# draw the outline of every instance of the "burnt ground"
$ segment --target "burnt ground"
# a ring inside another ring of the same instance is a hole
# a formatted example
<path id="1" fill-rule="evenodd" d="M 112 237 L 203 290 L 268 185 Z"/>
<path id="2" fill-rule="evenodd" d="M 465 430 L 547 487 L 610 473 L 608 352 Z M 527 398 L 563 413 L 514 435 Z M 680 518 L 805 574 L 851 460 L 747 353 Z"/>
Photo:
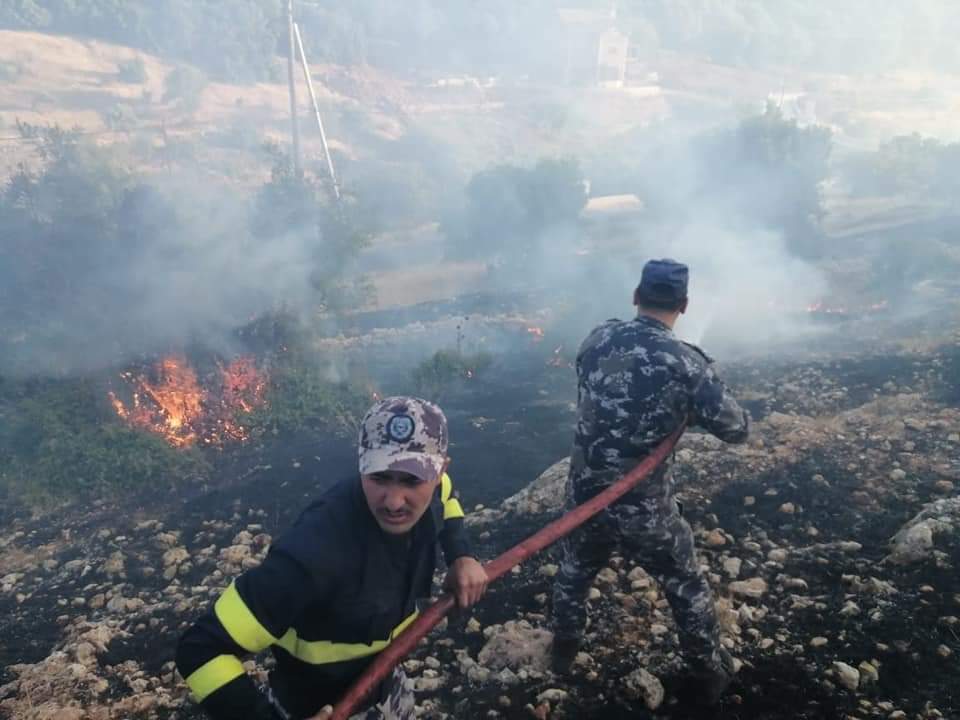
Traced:
<path id="1" fill-rule="evenodd" d="M 455 619 L 445 635 L 452 643 L 423 647 L 416 657 L 436 656 L 446 681 L 440 689 L 419 694 L 432 718 L 442 711 L 464 717 L 528 717 L 540 691 L 561 687 L 570 693 L 548 717 L 626 717 L 751 719 L 861 717 L 960 717 L 956 656 L 960 652 L 958 544 L 948 545 L 945 558 L 901 567 L 884 562 L 890 537 L 929 500 L 944 495 L 944 481 L 959 480 L 956 401 L 960 394 L 960 356 L 954 343 L 920 353 L 882 351 L 778 362 L 746 361 L 723 370 L 758 420 L 759 444 L 735 453 L 694 441 L 678 464 L 687 512 L 721 600 L 729 603 L 727 634 L 744 664 L 729 698 L 720 709 L 700 712 L 676 698 L 678 665 L 672 632 L 653 635 L 652 622 L 671 623 L 656 590 L 634 591 L 625 576 L 631 560 L 624 558 L 619 580 L 594 603 L 587 647 L 598 673 L 577 672 L 569 679 L 533 676 L 515 685 L 466 681 L 453 651 L 466 648 L 475 659 L 486 638 Z M 309 499 L 354 468 L 352 441 L 333 437 L 320 444 L 305 438 L 260 452 L 246 451 L 222 463 L 223 487 L 173 499 L 162 491 L 15 521 L 3 533 L 3 573 L 16 575 L 0 595 L 0 684 L 20 677 L 0 698 L 9 717 L 44 717 L 22 714 L 24 693 L 44 694 L 29 683 L 30 669 L 8 667 L 16 663 L 36 664 L 54 704 L 81 704 L 90 717 L 201 717 L 188 703 L 170 665 L 177 633 L 242 567 L 223 552 L 246 543 L 254 560 Z M 544 364 L 550 349 L 540 348 L 451 390 L 442 402 L 450 418 L 455 463 L 451 470 L 468 505 L 493 505 L 517 491 L 568 450 L 573 412 L 573 370 Z M 557 560 L 552 549 L 497 585 L 472 615 L 485 629 L 519 617 L 543 625 L 551 582 L 541 569 Z M 100 625 L 110 630 L 82 679 L 56 685 L 56 667 L 43 665 L 55 649 L 82 663 L 78 646 Z M 489 558 L 546 524 L 547 516 L 509 517 L 479 536 L 479 551 Z M 622 679 L 641 665 L 664 680 L 668 699 L 653 713 L 623 688 Z M 838 686 L 832 662 L 873 663 L 879 679 L 852 692 Z M 740 578 L 765 578 L 768 588 L 760 598 L 738 597 L 729 590 L 724 561 L 741 559 Z M 163 576 L 168 550 L 183 547 L 190 558 L 175 565 L 174 581 Z M 703 538 L 714 529 L 724 534 L 723 546 L 706 545 Z M 906 470 L 896 483 L 885 480 L 892 467 Z M 859 609 L 854 617 L 840 613 L 852 601 Z M 769 560 L 770 550 L 784 549 L 786 559 Z M 822 647 L 810 647 L 814 636 L 828 639 Z M 855 552 L 837 544 L 857 542 Z M 121 571 L 108 562 L 119 555 Z"/>

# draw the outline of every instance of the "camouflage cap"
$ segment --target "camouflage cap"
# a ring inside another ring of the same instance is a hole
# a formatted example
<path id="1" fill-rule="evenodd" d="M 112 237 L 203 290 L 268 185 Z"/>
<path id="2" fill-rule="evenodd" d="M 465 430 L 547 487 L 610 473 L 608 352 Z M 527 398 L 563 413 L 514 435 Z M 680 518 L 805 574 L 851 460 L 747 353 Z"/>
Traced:
<path id="1" fill-rule="evenodd" d="M 398 396 L 384 399 L 373 406 L 366 414 L 361 424 L 359 438 L 359 469 L 361 476 L 387 471 L 395 471 L 409 473 L 425 481 L 432 481 L 440 477 L 447 455 L 448 440 L 447 421 L 441 409 L 433 403 L 418 398 Z"/>
<path id="2" fill-rule="evenodd" d="M 657 259 L 648 261 L 643 269 L 641 280 L 637 290 L 641 299 L 655 303 L 675 303 L 687 299 L 688 279 L 689 272 L 687 266 L 672 259 Z"/>

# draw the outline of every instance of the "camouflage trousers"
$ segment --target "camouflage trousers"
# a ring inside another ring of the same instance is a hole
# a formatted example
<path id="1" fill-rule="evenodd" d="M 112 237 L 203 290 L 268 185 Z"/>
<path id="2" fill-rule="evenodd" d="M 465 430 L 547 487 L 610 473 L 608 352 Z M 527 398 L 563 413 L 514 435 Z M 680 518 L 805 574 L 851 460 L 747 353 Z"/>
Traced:
<path id="1" fill-rule="evenodd" d="M 676 620 L 682 652 L 688 661 L 715 667 L 720 665 L 719 634 L 712 592 L 697 562 L 692 531 L 688 523 L 683 519 L 675 502 L 644 498 L 635 500 L 636 504 L 617 504 L 597 515 L 582 527 L 561 541 L 562 561 L 555 582 L 553 598 L 553 622 L 555 638 L 579 640 L 587 621 L 586 597 L 595 576 L 607 563 L 614 549 L 635 561 L 660 584 Z"/>
<path id="2" fill-rule="evenodd" d="M 415 716 L 415 699 L 412 681 L 408 678 L 401 668 L 394 668 L 391 677 L 384 681 L 383 687 L 385 695 L 382 701 L 365 710 L 350 716 L 349 720 L 413 720 Z M 266 691 L 269 700 L 277 714 L 283 720 L 295 720 L 292 716 L 282 707 L 268 687 Z"/>

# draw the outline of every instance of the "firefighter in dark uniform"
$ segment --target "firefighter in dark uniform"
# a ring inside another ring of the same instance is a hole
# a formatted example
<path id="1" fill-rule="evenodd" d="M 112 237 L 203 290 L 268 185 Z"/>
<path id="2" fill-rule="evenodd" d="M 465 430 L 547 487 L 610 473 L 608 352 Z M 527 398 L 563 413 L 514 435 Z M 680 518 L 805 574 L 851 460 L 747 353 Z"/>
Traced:
<path id="1" fill-rule="evenodd" d="M 472 554 L 463 527 L 463 514 L 447 471 L 447 421 L 438 406 L 416 398 L 398 397 L 381 400 L 364 416 L 359 437 L 359 476 L 336 485 L 303 512 L 296 524 L 274 543 L 262 564 L 236 578 L 206 614 L 187 630 L 179 642 L 175 662 L 193 695 L 213 720 L 284 720 L 327 717 L 332 706 L 382 649 L 415 618 L 418 599 L 429 598 L 438 546 L 442 548 L 449 570 L 446 583 L 462 608 L 474 604 L 486 589 L 487 575 Z M 415 716 L 411 684 L 398 668 L 356 718 L 367 720 L 409 720 Z M 241 665 L 242 657 L 271 648 L 276 661 L 267 688 L 258 688 Z"/>
<path id="2" fill-rule="evenodd" d="M 749 415 L 742 410 L 711 367 L 712 360 L 700 349 L 677 339 L 672 329 L 679 316 L 687 310 L 687 266 L 670 260 L 653 260 L 646 264 L 633 298 L 639 314 L 630 321 L 610 320 L 594 329 L 583 342 L 577 355 L 578 415 L 567 488 L 567 504 L 580 505 L 629 471 L 684 422 L 700 426 L 727 443 L 743 443 L 749 435 Z M 586 597 L 594 577 L 617 547 L 632 556 L 661 585 L 677 623 L 682 650 L 706 702 L 716 702 L 729 683 L 733 661 L 720 644 L 712 592 L 696 560 L 693 535 L 674 498 L 675 485 L 669 457 L 649 478 L 562 543 L 562 565 L 555 582 L 553 602 L 554 643 L 553 656 L 555 670 L 566 673 L 579 649 L 587 618 Z"/>

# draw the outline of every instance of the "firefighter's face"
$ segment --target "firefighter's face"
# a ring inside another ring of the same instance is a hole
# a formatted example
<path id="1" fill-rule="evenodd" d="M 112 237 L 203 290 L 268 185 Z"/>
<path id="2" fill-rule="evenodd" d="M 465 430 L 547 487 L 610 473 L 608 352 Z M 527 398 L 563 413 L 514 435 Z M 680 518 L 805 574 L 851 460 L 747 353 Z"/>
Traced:
<path id="1" fill-rule="evenodd" d="M 389 471 L 361 476 L 362 487 L 370 510 L 380 527 L 386 532 L 392 534 L 403 534 L 410 531 L 426 511 L 440 480 L 424 481 L 409 473 Z"/>

